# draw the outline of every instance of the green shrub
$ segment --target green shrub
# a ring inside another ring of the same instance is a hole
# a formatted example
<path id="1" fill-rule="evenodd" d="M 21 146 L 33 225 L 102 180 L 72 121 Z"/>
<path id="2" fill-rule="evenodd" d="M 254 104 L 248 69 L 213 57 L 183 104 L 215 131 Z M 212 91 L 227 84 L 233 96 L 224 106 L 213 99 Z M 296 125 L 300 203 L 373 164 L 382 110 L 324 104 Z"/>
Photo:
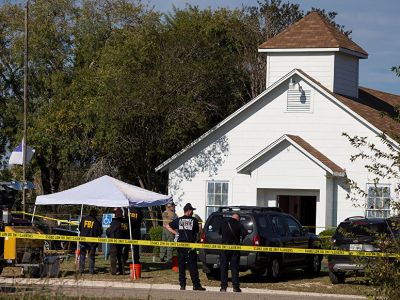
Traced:
<path id="1" fill-rule="evenodd" d="M 331 249 L 331 238 L 335 232 L 336 228 L 329 228 L 331 229 L 327 229 L 321 232 L 319 235 L 321 239 L 322 249 Z"/>
<path id="2" fill-rule="evenodd" d="M 371 294 L 368 295 L 371 299 L 388 300 L 400 299 L 400 258 L 377 257 L 373 259 L 370 258 L 358 257 L 355 262 L 365 266 L 365 276 L 374 289 Z M 384 234 L 376 234 L 376 242 L 375 246 L 383 252 L 388 253 L 397 254 L 399 253 L 400 237 L 388 236 Z M 395 232 L 400 229 L 400 224 L 395 221 L 391 225 Z"/>
<path id="3" fill-rule="evenodd" d="M 149 231 L 150 240 L 157 241 L 161 241 L 162 239 L 162 235 L 163 227 L 161 226 L 154 226 L 156 227 L 151 227 Z M 160 253 L 160 247 L 153 247 L 153 252 L 156 256 L 157 255 Z"/>
<path id="4" fill-rule="evenodd" d="M 157 226 L 155 227 L 151 227 L 149 231 L 150 239 L 154 241 L 161 241 L 162 239 L 162 235 L 163 227 L 161 226 Z"/>

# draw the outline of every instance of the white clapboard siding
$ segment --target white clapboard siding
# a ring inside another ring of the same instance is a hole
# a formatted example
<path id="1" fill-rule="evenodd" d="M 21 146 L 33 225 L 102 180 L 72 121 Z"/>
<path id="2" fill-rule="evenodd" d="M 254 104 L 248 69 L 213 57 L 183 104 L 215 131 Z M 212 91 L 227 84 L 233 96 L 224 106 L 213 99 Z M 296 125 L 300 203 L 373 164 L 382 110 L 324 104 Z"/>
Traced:
<path id="1" fill-rule="evenodd" d="M 358 97 L 359 75 L 359 59 L 356 57 L 344 54 L 338 53 L 335 56 L 334 81 L 334 92 L 348 96 L 354 97 Z"/>
<path id="2" fill-rule="evenodd" d="M 318 81 L 327 88 L 333 92 L 334 55 L 334 52 L 307 52 L 305 53 L 268 53 L 267 58 L 267 70 L 266 83 L 267 87 L 271 85 L 285 75 L 295 68 L 300 69 Z"/>

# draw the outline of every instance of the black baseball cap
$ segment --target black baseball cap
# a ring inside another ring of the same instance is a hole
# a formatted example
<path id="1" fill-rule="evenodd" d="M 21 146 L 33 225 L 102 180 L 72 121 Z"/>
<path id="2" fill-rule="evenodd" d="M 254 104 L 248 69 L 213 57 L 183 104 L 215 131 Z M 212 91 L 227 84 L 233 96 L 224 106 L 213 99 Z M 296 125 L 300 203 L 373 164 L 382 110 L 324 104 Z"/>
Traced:
<path id="1" fill-rule="evenodd" d="M 194 206 L 191 205 L 191 203 L 187 203 L 184 207 L 184 209 L 183 207 L 184 212 L 191 210 L 193 211 L 197 209 L 192 207 Z"/>

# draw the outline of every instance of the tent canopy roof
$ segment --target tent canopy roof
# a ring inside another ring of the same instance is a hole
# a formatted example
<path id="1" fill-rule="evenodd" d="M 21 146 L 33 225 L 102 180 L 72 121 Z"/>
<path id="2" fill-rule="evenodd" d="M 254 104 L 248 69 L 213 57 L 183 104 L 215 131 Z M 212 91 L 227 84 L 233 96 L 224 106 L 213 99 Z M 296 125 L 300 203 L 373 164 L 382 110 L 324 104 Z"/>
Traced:
<path id="1" fill-rule="evenodd" d="M 102 207 L 126 207 L 130 206 L 141 207 L 164 205 L 172 200 L 172 196 L 159 194 L 121 181 L 107 175 L 98 178 L 94 180 L 78 186 L 61 192 L 45 195 L 41 195 L 36 198 L 36 205 L 88 205 Z"/>

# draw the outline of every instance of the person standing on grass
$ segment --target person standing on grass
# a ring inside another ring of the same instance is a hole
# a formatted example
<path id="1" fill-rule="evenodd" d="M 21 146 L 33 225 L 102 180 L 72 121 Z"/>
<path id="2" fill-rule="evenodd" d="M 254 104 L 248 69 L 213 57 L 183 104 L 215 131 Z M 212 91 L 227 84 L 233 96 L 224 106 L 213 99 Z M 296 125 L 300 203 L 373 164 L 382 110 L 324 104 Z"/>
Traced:
<path id="1" fill-rule="evenodd" d="M 175 205 L 173 202 L 169 202 L 171 203 L 166 204 L 166 209 L 162 214 L 163 224 L 162 237 L 162 241 L 173 242 L 174 240 L 174 235 L 165 227 L 171 222 L 177 218 L 178 218 L 177 214 L 175 212 Z M 171 262 L 173 254 L 174 248 L 170 247 L 161 247 L 160 250 L 160 261 L 165 262 L 163 261 Z"/>
<path id="2" fill-rule="evenodd" d="M 143 219 L 143 214 L 140 208 L 135 207 L 131 207 L 127 212 L 128 218 L 130 218 L 131 230 L 132 240 L 141 240 L 141 226 Z M 133 254 L 135 264 L 140 264 L 140 260 L 139 245 L 134 245 L 133 248 L 134 256 Z M 126 262 L 129 258 L 129 250 L 131 249 L 131 245 L 125 245 L 124 248 L 124 261 Z M 129 227 L 129 221 L 127 218 L 128 225 Z M 129 235 L 128 238 L 130 238 Z"/>
<path id="3" fill-rule="evenodd" d="M 90 211 L 88 216 L 83 217 L 79 225 L 80 236 L 85 237 L 100 237 L 103 231 L 101 222 L 97 218 L 97 210 L 93 208 Z M 80 245 L 79 270 L 81 274 L 84 272 L 86 255 L 88 252 L 89 262 L 89 273 L 94 275 L 95 261 L 95 255 L 97 246 L 97 243 L 91 243 L 81 242 Z"/>
<path id="4" fill-rule="evenodd" d="M 240 255 L 240 251 L 232 250 L 223 250 L 220 255 L 221 284 L 220 292 L 226 292 L 228 285 L 228 270 L 230 265 L 231 270 L 233 291 L 236 292 L 241 292 L 239 280 L 239 271 Z M 221 222 L 223 222 L 220 227 L 219 233 L 222 236 L 221 241 L 222 244 L 233 245 L 240 245 L 242 239 L 248 234 L 244 227 L 240 222 L 240 218 L 239 214 L 235 213 L 228 219 Z"/>
<path id="5" fill-rule="evenodd" d="M 123 216 L 123 212 L 121 208 L 117 208 L 115 211 L 115 216 L 112 221 L 109 228 L 107 228 L 106 233 L 108 238 L 126 239 L 129 238 L 129 230 L 127 220 Z M 124 244 L 110 244 L 110 259 L 111 271 L 110 269 L 112 275 L 118 275 L 116 274 L 123 275 L 124 273 L 124 263 L 123 252 Z M 118 264 L 118 274 L 117 271 L 117 262 Z"/>
<path id="6" fill-rule="evenodd" d="M 184 216 L 176 219 L 169 223 L 166 227 L 170 232 L 176 236 L 178 242 L 187 242 L 192 243 L 196 242 L 199 231 L 199 224 L 197 219 L 193 217 L 193 213 L 195 209 L 189 202 L 184 207 Z M 188 265 L 193 286 L 193 290 L 202 291 L 207 290 L 203 287 L 202 287 L 200 282 L 197 264 L 197 253 L 196 249 L 178 248 L 179 281 L 181 290 L 186 290 L 186 264 Z"/>

